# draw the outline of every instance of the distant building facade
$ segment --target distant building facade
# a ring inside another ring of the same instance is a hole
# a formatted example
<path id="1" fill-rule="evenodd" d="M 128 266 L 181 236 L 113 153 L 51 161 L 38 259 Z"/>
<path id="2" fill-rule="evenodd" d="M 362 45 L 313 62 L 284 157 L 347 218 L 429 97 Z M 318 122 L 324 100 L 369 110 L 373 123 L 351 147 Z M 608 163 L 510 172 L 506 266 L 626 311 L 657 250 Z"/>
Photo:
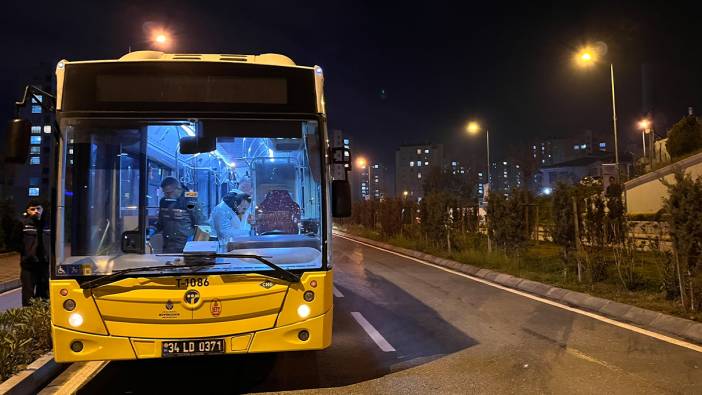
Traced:
<path id="1" fill-rule="evenodd" d="M 395 157 L 395 193 L 399 196 L 404 196 L 411 199 L 420 200 L 424 195 L 423 186 L 424 180 L 430 173 L 432 169 L 442 169 L 444 162 L 444 149 L 442 144 L 428 144 L 402 145 L 397 149 Z"/>
<path id="2" fill-rule="evenodd" d="M 490 188 L 494 191 L 508 196 L 514 188 L 520 188 L 524 186 L 523 171 L 520 165 L 515 163 L 514 161 L 504 160 L 504 161 L 491 162 L 490 177 Z"/>
<path id="3" fill-rule="evenodd" d="M 41 104 L 49 104 L 50 98 L 38 94 L 31 97 L 29 104 L 24 108 L 20 110 L 20 117 L 29 120 L 31 124 L 30 142 L 27 162 L 23 164 L 4 163 L 0 172 L 0 197 L 13 202 L 16 209 L 21 212 L 29 200 L 35 198 L 48 203 L 51 196 L 50 186 L 55 140 L 53 136 L 55 117 L 54 113 L 46 111 Z M 33 78 L 28 83 L 49 93 L 54 94 L 54 70 L 52 66 L 43 63 L 38 66 Z M 23 92 L 18 92 L 18 98 Z"/>

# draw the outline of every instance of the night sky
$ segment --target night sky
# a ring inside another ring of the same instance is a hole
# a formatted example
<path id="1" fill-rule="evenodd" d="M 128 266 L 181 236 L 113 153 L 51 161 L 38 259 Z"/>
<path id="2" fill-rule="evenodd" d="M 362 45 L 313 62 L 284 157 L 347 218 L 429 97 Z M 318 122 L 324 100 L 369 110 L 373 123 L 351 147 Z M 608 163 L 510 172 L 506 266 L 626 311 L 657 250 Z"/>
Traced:
<path id="1" fill-rule="evenodd" d="M 117 58 L 129 49 L 149 49 L 147 26 L 164 26 L 175 34 L 175 52 L 255 54 L 269 52 L 283 53 L 302 65 L 321 65 L 325 72 L 329 121 L 331 129 L 341 129 L 353 138 L 354 152 L 393 165 L 396 145 L 426 141 L 446 144 L 452 157 L 463 159 L 482 157 L 485 140 L 465 135 L 463 128 L 467 119 L 476 118 L 489 127 L 496 160 L 537 138 L 575 135 L 585 130 L 611 132 L 611 106 L 608 63 L 586 72 L 572 66 L 572 52 L 586 42 L 604 41 L 609 46 L 604 61 L 614 63 L 621 140 L 638 141 L 635 124 L 642 111 L 642 63 L 650 64 L 651 103 L 656 119 L 656 128 L 660 133 L 685 114 L 689 105 L 702 113 L 702 5 L 665 1 L 649 5 L 588 2 L 576 5 L 523 2 L 519 6 L 504 2 L 461 3 L 421 2 L 425 6 L 409 6 L 412 2 L 345 2 L 201 1 L 97 2 L 28 1 L 16 6 L 4 5 L 0 22 L 3 52 L 0 81 L 0 106 L 3 124 L 11 115 L 14 100 L 42 61 L 52 66 L 62 58 L 73 60 Z"/>

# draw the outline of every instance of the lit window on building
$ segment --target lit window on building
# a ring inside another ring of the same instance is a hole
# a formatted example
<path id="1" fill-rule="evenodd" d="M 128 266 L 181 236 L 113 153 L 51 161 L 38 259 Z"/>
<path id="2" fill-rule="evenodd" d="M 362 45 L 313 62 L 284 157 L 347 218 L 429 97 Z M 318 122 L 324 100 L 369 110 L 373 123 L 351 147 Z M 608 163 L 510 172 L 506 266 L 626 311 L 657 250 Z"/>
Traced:
<path id="1" fill-rule="evenodd" d="M 606 144 L 605 142 L 601 142 L 600 141 L 599 146 L 601 149 L 605 149 L 606 148 Z"/>
<path id="2" fill-rule="evenodd" d="M 30 158 L 30 164 L 33 165 L 39 165 L 41 163 L 40 159 L 41 158 L 37 156 L 33 156 L 31 157 Z"/>
<path id="3" fill-rule="evenodd" d="M 453 161 L 452 164 L 452 166 L 457 166 L 457 162 Z"/>
<path id="4" fill-rule="evenodd" d="M 419 156 L 422 152 L 421 149 L 417 149 L 417 153 Z"/>
<path id="5" fill-rule="evenodd" d="M 424 163 L 425 166 L 428 166 L 429 164 L 428 160 L 427 162 L 426 160 Z"/>
<path id="6" fill-rule="evenodd" d="M 581 144 L 580 147 L 581 149 L 585 149 L 587 148 L 587 144 Z"/>
<path id="7" fill-rule="evenodd" d="M 42 108 L 40 104 L 43 100 L 43 96 L 39 95 L 35 96 L 32 96 L 32 107 L 31 111 L 33 114 L 37 114 L 42 113 Z"/>
<path id="8" fill-rule="evenodd" d="M 31 133 L 34 134 L 40 134 L 41 132 L 41 127 L 39 126 L 32 126 L 31 129 Z"/>
<path id="9" fill-rule="evenodd" d="M 45 134 L 50 134 L 52 130 L 51 127 L 51 125 L 44 125 L 43 130 Z"/>
<path id="10" fill-rule="evenodd" d="M 428 154 L 430 152 L 429 149 L 425 149 L 424 152 L 426 154 Z"/>
<path id="11" fill-rule="evenodd" d="M 411 161 L 410 163 L 410 167 L 414 167 L 414 163 L 415 165 L 414 161 Z"/>
<path id="12" fill-rule="evenodd" d="M 421 167 L 422 163 L 421 161 L 418 161 L 416 162 L 418 167 Z"/>
<path id="13" fill-rule="evenodd" d="M 580 146 L 578 145 L 574 145 L 573 148 L 575 150 L 579 150 L 580 148 Z"/>
<path id="14" fill-rule="evenodd" d="M 30 143 L 34 145 L 37 145 L 41 144 L 41 140 L 42 140 L 41 136 L 30 136 Z"/>
<path id="15" fill-rule="evenodd" d="M 41 152 L 41 147 L 39 146 L 31 146 L 30 149 L 30 153 L 33 154 L 40 154 Z"/>
<path id="16" fill-rule="evenodd" d="M 533 145 L 533 150 L 536 150 L 536 145 Z"/>
<path id="17" fill-rule="evenodd" d="M 422 174 L 420 173 L 418 173 L 417 176 L 418 179 L 422 178 Z"/>
<path id="18" fill-rule="evenodd" d="M 479 177 L 482 177 L 483 175 L 482 171 L 481 173 L 480 171 L 478 174 Z"/>
<path id="19" fill-rule="evenodd" d="M 503 161 L 503 165 L 505 165 L 505 166 L 509 163 L 505 161 L 504 163 Z"/>
<path id="20" fill-rule="evenodd" d="M 70 148 L 68 152 L 68 153 L 72 155 L 74 152 L 73 148 Z"/>
<path id="21" fill-rule="evenodd" d="M 40 190 L 38 187 L 29 187 L 28 190 L 28 196 L 39 196 Z"/>

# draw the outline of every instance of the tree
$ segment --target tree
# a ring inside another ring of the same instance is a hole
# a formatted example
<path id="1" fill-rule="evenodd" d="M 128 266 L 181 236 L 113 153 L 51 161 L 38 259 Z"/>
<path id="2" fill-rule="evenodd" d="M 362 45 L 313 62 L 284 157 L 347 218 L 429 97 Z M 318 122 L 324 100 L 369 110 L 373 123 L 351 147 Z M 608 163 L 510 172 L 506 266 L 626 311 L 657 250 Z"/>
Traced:
<path id="1" fill-rule="evenodd" d="M 573 187 L 559 181 L 553 192 L 553 219 L 554 223 L 553 234 L 553 239 L 555 243 L 561 247 L 564 277 L 567 276 L 567 270 L 571 254 L 576 245 L 575 218 L 575 213 L 573 209 L 573 195 L 574 197 Z"/>
<path id="2" fill-rule="evenodd" d="M 403 201 L 398 198 L 390 198 L 379 202 L 379 217 L 382 234 L 385 236 L 393 236 L 399 233 L 402 227 Z"/>
<path id="3" fill-rule="evenodd" d="M 675 272 L 680 297 L 683 306 L 694 311 L 702 308 L 702 282 L 697 274 L 702 266 L 701 258 L 702 248 L 702 178 L 697 178 L 694 182 L 690 176 L 678 171 L 675 176 L 675 183 L 662 182 L 667 186 L 669 195 L 665 202 L 664 208 L 669 226 L 673 243 Z"/>
<path id="4" fill-rule="evenodd" d="M 609 185 L 605 193 L 607 211 L 606 222 L 606 227 L 608 234 L 608 242 L 622 244 L 626 238 L 627 227 L 626 227 L 624 203 L 622 197 L 622 185 L 614 183 Z"/>
<path id="5" fill-rule="evenodd" d="M 674 125 L 668 133 L 668 139 L 666 144 L 668 152 L 673 159 L 696 151 L 702 147 L 702 124 L 694 115 L 690 115 L 683 118 Z"/>
<path id="6" fill-rule="evenodd" d="M 487 214 L 489 218 L 489 232 L 495 241 L 496 245 L 501 246 L 507 253 L 519 253 L 525 246 L 529 238 L 529 230 L 527 227 L 527 222 L 533 223 L 533 218 L 529 221 L 530 212 L 529 208 L 533 200 L 531 194 L 525 189 L 514 189 L 511 194 L 507 197 L 499 193 L 491 192 L 488 201 Z"/>

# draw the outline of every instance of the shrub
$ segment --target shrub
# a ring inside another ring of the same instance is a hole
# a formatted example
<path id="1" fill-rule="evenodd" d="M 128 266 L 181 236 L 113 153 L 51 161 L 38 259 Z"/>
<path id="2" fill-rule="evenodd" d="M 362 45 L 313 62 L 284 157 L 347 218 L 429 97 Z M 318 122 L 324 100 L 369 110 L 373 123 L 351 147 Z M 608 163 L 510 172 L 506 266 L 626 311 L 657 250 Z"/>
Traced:
<path id="1" fill-rule="evenodd" d="M 50 350 L 52 346 L 50 321 L 49 302 L 44 300 L 34 299 L 31 306 L 13 309 L 0 313 L 0 381 L 4 381 L 16 372 Z"/>

